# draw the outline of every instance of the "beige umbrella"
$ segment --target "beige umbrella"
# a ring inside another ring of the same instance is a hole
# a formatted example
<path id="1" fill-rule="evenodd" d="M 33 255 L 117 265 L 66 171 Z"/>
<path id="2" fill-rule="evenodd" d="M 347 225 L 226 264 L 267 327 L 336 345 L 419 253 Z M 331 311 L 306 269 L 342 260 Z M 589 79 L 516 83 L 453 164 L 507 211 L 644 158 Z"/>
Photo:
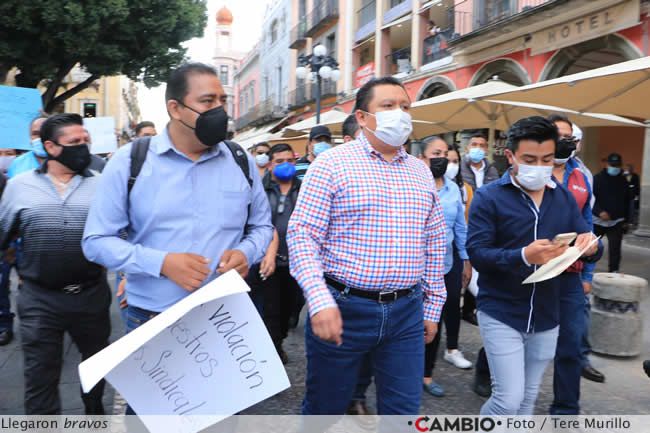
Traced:
<path id="1" fill-rule="evenodd" d="M 569 119 L 583 127 L 594 126 L 631 126 L 642 127 L 643 124 L 617 116 L 603 114 L 581 113 L 556 106 L 516 102 L 498 99 L 496 95 L 501 99 L 503 91 L 513 91 L 518 87 L 496 80 L 492 80 L 487 83 L 438 96 L 414 103 L 411 109 L 412 116 L 416 119 L 430 121 L 449 130 L 457 130 L 475 128 L 490 128 L 490 143 L 494 142 L 495 129 L 506 130 L 516 121 L 522 118 L 536 115 L 547 116 L 553 113 L 560 113 L 566 115 Z"/>
<path id="2" fill-rule="evenodd" d="M 342 136 L 343 131 L 342 128 L 344 122 L 349 115 L 337 110 L 332 110 L 321 115 L 321 120 L 320 124 L 328 127 L 333 135 Z M 414 120 L 412 124 L 413 128 L 412 138 L 421 138 L 433 135 L 446 133 L 452 131 L 446 128 L 427 121 L 418 120 Z M 315 117 L 311 118 L 286 127 L 281 134 L 285 137 L 289 137 L 300 136 L 308 133 L 311 128 L 315 126 Z"/>
<path id="3" fill-rule="evenodd" d="M 650 119 L 650 105 L 648 101 L 650 97 L 650 57 L 637 59 L 537 83 L 519 88 L 515 91 L 502 94 L 495 99 L 553 105 L 558 105 L 580 112 L 592 112 L 611 113 L 619 115 L 646 119 Z"/>

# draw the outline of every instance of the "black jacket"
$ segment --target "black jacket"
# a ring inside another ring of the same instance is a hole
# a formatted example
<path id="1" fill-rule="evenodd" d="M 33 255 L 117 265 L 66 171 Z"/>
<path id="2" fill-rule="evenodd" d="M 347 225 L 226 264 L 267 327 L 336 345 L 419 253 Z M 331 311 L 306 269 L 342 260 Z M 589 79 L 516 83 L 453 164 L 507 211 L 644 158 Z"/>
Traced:
<path id="1" fill-rule="evenodd" d="M 471 163 L 470 158 L 466 156 L 461 160 L 460 167 L 461 175 L 463 180 L 472 186 L 473 190 L 477 190 L 476 178 L 474 173 L 471 168 Z M 484 166 L 483 170 L 484 174 L 484 178 L 483 185 L 486 185 L 500 178 L 499 172 L 495 166 L 486 159 L 484 161 Z"/>
<path id="2" fill-rule="evenodd" d="M 5 176 L 1 173 L 0 174 L 0 197 L 1 197 L 3 192 L 6 185 L 6 180 Z"/>
<path id="3" fill-rule="evenodd" d="M 610 176 L 605 169 L 594 176 L 593 192 L 595 199 L 595 203 L 593 207 L 593 215 L 599 216 L 601 212 L 605 211 L 609 214 L 611 219 L 614 220 L 621 218 L 628 220 L 630 208 L 631 190 L 625 177 L 622 173 L 616 176 Z"/>
<path id="4" fill-rule="evenodd" d="M 263 186 L 267 195 L 272 213 L 272 224 L 275 225 L 278 214 L 278 206 L 280 194 L 279 186 L 273 180 L 270 172 L 267 172 L 262 180 Z M 292 186 L 287 196 L 288 200 L 285 204 L 286 211 L 287 211 L 291 214 L 297 202 L 299 190 L 302 182 L 296 177 L 294 177 Z"/>

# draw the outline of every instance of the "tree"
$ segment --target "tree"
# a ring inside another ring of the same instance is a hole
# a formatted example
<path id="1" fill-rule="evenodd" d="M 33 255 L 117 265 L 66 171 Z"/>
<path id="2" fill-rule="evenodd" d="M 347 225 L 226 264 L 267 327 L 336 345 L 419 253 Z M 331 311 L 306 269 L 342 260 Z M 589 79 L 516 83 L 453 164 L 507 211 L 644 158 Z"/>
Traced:
<path id="1" fill-rule="evenodd" d="M 57 105 L 91 85 L 98 77 L 123 74 L 134 80 L 143 80 L 148 87 L 154 86 L 165 80 L 170 69 L 182 62 L 186 51 L 180 44 L 194 37 L 202 36 L 206 21 L 206 0 L 1 0 L 0 4 L 0 71 L 16 66 L 21 71 L 16 76 L 17 85 L 24 87 L 36 87 L 40 84 L 44 84 L 43 103 L 44 111 L 50 111 Z M 65 78 L 77 63 L 90 75 L 84 81 L 60 92 Z"/>

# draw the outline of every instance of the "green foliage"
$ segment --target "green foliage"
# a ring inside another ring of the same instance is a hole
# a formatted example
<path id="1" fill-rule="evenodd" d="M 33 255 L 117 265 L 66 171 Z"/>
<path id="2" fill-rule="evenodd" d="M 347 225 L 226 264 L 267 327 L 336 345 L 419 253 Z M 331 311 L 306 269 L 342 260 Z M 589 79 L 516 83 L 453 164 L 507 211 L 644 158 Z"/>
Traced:
<path id="1" fill-rule="evenodd" d="M 147 86 L 153 86 L 165 80 L 168 71 L 184 59 L 185 49 L 179 44 L 192 38 L 201 36 L 206 23 L 206 0 L 1 0 L 0 5 L 0 65 L 5 68 L 18 67 L 21 72 L 16 78 L 18 86 L 35 87 L 43 80 L 48 80 L 50 88 L 44 93 L 44 104 L 51 105 L 63 79 L 75 64 L 79 64 L 94 77 L 123 74 L 132 79 L 142 79 Z"/>

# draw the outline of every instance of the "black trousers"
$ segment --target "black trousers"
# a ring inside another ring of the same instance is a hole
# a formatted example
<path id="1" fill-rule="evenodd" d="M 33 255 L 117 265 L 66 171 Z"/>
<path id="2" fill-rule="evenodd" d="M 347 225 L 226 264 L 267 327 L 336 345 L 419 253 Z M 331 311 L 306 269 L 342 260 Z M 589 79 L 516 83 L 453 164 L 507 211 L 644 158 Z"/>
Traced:
<path id="1" fill-rule="evenodd" d="M 608 266 L 609 272 L 618 272 L 620 268 L 621 256 L 621 250 L 624 228 L 623 230 L 624 223 L 621 222 L 611 227 L 605 227 L 594 224 L 594 231 L 597 236 L 606 236 L 608 240 L 609 260 L 609 264 Z"/>
<path id="2" fill-rule="evenodd" d="M 442 317 L 441 324 L 444 320 L 447 342 L 447 349 L 458 349 L 458 339 L 461 317 L 460 300 L 462 285 L 462 279 L 463 261 L 456 256 L 454 260 L 454 264 L 452 268 L 445 276 L 445 285 L 447 289 L 447 298 L 442 313 Z M 425 354 L 424 377 L 432 377 L 434 367 L 441 338 L 441 326 L 439 325 L 437 334 L 432 342 L 425 345 Z"/>
<path id="3" fill-rule="evenodd" d="M 25 280 L 17 298 L 17 309 L 20 320 L 20 329 L 24 362 L 25 398 L 25 415 L 55 415 L 61 413 L 61 404 L 58 388 L 63 360 L 63 350 L 64 332 L 68 333 L 81 353 L 83 361 L 107 346 L 110 333 L 110 320 L 109 311 L 111 295 L 105 276 L 95 287 L 91 287 L 77 294 L 68 294 L 39 287 Z M 89 393 L 81 393 L 86 415 L 104 415 L 102 400 L 105 382 L 101 380 Z"/>
<path id="4" fill-rule="evenodd" d="M 304 303 L 300 286 L 294 278 L 290 275 L 288 266 L 281 266 L 277 267 L 274 274 L 263 282 L 259 276 L 259 264 L 251 269 L 247 278 L 247 283 L 251 286 L 253 299 L 261 314 L 268 331 L 276 347 L 279 348 L 288 334 L 289 322 L 292 313 Z"/>

